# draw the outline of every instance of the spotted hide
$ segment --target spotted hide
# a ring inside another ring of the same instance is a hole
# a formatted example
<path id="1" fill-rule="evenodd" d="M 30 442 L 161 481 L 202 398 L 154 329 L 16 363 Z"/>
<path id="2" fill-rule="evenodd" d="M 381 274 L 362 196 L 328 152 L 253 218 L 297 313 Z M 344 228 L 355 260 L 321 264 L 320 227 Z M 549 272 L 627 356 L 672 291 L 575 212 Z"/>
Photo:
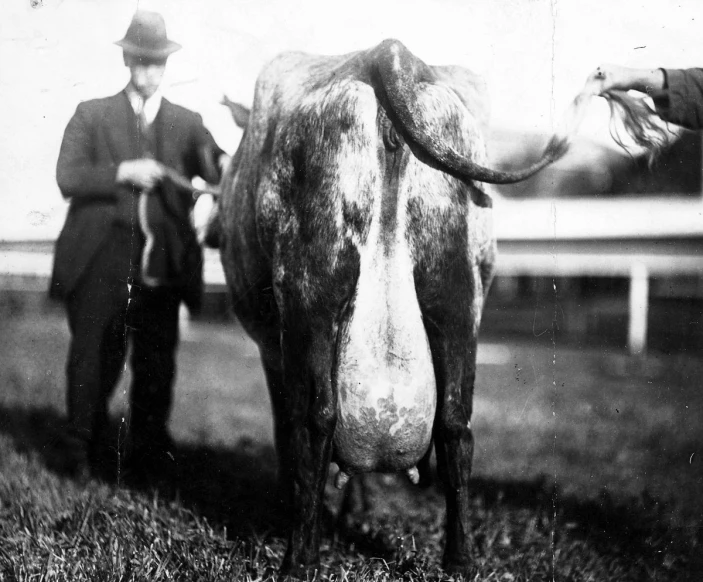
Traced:
<path id="1" fill-rule="evenodd" d="M 473 446 L 471 420 L 477 338 L 484 298 L 492 277 L 495 245 L 490 222 L 490 198 L 483 184 L 522 180 L 563 154 L 563 147 L 554 139 L 537 165 L 509 174 L 486 168 L 482 134 L 487 115 L 485 88 L 479 78 L 462 67 L 428 67 L 397 41 L 389 40 L 367 51 L 332 58 L 293 53 L 276 57 L 260 74 L 245 136 L 224 181 L 220 207 L 222 260 L 237 316 L 259 347 L 274 411 L 280 483 L 295 518 L 281 572 L 303 577 L 319 563 L 320 520 L 323 492 L 331 460 L 341 468 L 336 482 L 341 486 L 348 476 L 362 473 L 405 471 L 415 481 L 417 464 L 435 443 L 439 475 L 445 486 L 448 522 L 444 566 L 451 571 L 465 571 L 469 564 L 469 481 Z"/>

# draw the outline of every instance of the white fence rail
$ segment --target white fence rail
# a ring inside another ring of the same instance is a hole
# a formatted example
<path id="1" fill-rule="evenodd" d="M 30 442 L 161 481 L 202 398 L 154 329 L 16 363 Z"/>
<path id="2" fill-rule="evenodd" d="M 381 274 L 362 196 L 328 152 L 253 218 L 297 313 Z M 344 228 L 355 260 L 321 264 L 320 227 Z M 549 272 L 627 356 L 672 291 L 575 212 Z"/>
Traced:
<path id="1" fill-rule="evenodd" d="M 592 199 L 564 200 L 497 201 L 495 211 L 495 228 L 499 243 L 498 274 L 502 276 L 567 277 L 591 276 L 626 277 L 630 282 L 628 342 L 631 353 L 642 353 L 646 348 L 650 277 L 689 275 L 703 276 L 703 200 L 667 199 L 663 197 L 605 201 Z M 0 243 L 0 289 L 45 290 L 51 273 L 53 242 L 23 244 L 7 241 Z M 206 249 L 204 275 L 207 291 L 225 290 L 225 282 L 217 251 Z"/>

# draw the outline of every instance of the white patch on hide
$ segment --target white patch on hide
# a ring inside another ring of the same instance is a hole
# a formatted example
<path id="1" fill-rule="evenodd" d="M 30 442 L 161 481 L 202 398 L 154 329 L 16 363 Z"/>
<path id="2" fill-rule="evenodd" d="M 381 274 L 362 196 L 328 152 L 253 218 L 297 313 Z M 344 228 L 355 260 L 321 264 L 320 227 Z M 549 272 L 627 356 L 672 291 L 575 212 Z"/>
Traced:
<path id="1" fill-rule="evenodd" d="M 409 468 L 418 461 L 429 445 L 436 404 L 436 385 L 430 351 L 415 290 L 411 252 L 405 235 L 407 198 L 399 193 L 395 233 L 381 233 L 381 217 L 382 194 L 378 185 L 374 190 L 373 218 L 366 242 L 360 249 L 360 272 L 352 314 L 339 349 L 337 375 L 340 415 L 337 428 L 338 435 L 362 425 L 352 444 L 342 438 L 335 441 L 339 463 L 352 471 L 373 470 L 373 462 L 388 463 L 389 458 L 396 457 L 399 464 L 395 469 Z M 369 413 L 376 415 L 380 425 L 370 426 L 364 423 Z M 393 236 L 390 245 L 383 244 L 381 234 Z M 383 434 L 375 434 L 383 424 Z"/>

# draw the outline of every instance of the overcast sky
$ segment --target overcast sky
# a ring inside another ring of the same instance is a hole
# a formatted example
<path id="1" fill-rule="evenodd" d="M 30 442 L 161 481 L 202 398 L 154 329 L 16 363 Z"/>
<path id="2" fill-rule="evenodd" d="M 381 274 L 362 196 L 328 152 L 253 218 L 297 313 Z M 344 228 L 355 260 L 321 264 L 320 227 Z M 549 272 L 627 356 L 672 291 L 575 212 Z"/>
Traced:
<path id="1" fill-rule="evenodd" d="M 698 0 L 649 0 L 645 1 L 585 0 L 358 0 L 347 1 L 231 0 L 3 0 L 0 9 L 0 165 L 0 195 L 5 203 L 0 218 L 0 239 L 55 238 L 62 223 L 66 206 L 55 184 L 55 163 L 64 128 L 79 101 L 117 93 L 128 81 L 119 48 L 112 43 L 123 36 L 136 7 L 161 11 L 166 19 L 169 36 L 185 47 L 170 59 L 164 84 L 166 97 L 202 113 L 207 125 L 224 148 L 232 152 L 241 138 L 226 110 L 217 103 L 224 94 L 249 106 L 257 73 L 266 61 L 286 49 L 336 55 L 373 46 L 385 38 L 396 37 L 428 64 L 459 64 L 475 70 L 486 78 L 491 93 L 494 126 L 547 132 L 582 85 L 588 72 L 602 62 L 648 67 L 689 67 L 703 64 L 703 3 Z M 583 131 L 596 137 L 604 135 L 605 112 L 597 106 Z"/>

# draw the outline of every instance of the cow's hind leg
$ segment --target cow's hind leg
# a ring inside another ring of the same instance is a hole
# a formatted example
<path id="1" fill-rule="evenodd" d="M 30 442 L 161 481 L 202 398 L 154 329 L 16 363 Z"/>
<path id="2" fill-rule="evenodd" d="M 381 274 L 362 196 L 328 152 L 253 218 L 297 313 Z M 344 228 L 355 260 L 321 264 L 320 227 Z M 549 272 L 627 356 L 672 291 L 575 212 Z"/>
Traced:
<path id="1" fill-rule="evenodd" d="M 280 346 L 279 334 L 275 334 L 267 338 L 259 344 L 262 363 L 265 373 L 274 416 L 274 438 L 278 464 L 276 501 L 281 505 L 285 512 L 290 511 L 292 506 L 292 457 L 290 449 L 292 434 L 292 429 L 290 413 L 291 405 L 284 383 L 282 354 Z"/>
<path id="2" fill-rule="evenodd" d="M 466 293 L 466 286 L 450 285 L 446 287 L 450 295 L 442 305 L 449 306 L 445 312 L 433 314 L 434 325 L 428 326 L 428 337 L 433 357 L 438 390 L 438 402 L 433 436 L 436 450 L 438 474 L 444 486 L 447 518 L 446 541 L 443 563 L 446 572 L 468 575 L 471 565 L 471 535 L 469 485 L 473 452 L 473 439 L 471 425 L 472 404 L 476 365 L 477 332 L 483 298 L 479 274 L 475 271 L 467 274 L 472 283 L 473 293 Z M 465 292 L 451 295 L 451 288 Z"/>
<path id="3" fill-rule="evenodd" d="M 288 414 L 291 420 L 292 436 L 290 447 L 292 466 L 292 493 L 295 524 L 290 534 L 287 551 L 281 567 L 281 574 L 307 579 L 318 568 L 324 491 L 331 459 L 332 443 L 337 417 L 337 403 L 331 380 L 333 340 L 324 334 L 312 334 L 313 340 L 306 342 L 298 335 L 289 331 L 283 335 L 285 382 L 291 404 Z"/>
<path id="4" fill-rule="evenodd" d="M 447 572 L 466 574 L 471 562 L 470 552 L 471 546 L 471 536 L 469 486 L 474 445 L 471 427 L 472 398 L 475 373 L 475 356 L 476 342 L 474 337 L 463 349 L 464 353 L 460 357 L 456 350 L 447 350 L 449 356 L 453 351 L 463 362 L 457 365 L 446 357 L 441 363 L 446 381 L 439 402 L 434 434 L 438 472 L 445 490 L 447 520 L 446 533 L 446 542 L 443 565 Z"/>

